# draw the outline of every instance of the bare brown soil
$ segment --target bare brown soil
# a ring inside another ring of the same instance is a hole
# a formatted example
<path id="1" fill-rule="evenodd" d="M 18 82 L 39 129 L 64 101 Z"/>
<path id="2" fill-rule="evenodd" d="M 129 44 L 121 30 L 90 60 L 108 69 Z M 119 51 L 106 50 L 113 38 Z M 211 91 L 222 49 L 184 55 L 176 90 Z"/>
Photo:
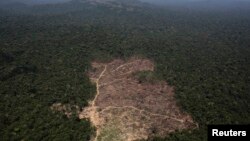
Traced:
<path id="1" fill-rule="evenodd" d="M 96 83 L 97 93 L 94 99 L 90 103 L 79 115 L 80 118 L 89 118 L 92 123 L 97 129 L 96 136 L 92 139 L 95 141 L 120 141 L 132 141 L 142 139 L 146 139 L 153 136 L 161 136 L 166 135 L 177 130 L 190 129 L 196 128 L 197 124 L 192 119 L 190 115 L 181 111 L 177 105 L 174 96 L 174 89 L 165 82 L 161 81 L 154 84 L 146 83 L 141 83 L 131 74 L 140 71 L 154 71 L 154 64 L 149 60 L 132 58 L 127 61 L 119 60 L 115 60 L 109 63 L 101 63 L 93 62 L 92 64 L 93 70 L 89 72 L 89 76 L 94 83 Z"/>

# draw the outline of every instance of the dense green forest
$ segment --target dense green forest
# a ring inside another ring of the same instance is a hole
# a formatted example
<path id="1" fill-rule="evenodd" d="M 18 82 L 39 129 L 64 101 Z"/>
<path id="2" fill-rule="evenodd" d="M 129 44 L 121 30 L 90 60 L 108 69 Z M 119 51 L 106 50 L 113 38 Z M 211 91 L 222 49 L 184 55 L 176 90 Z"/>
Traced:
<path id="1" fill-rule="evenodd" d="M 175 96 L 183 110 L 191 114 L 195 121 L 199 123 L 199 129 L 192 131 L 186 131 L 178 132 L 164 138 L 154 138 L 148 140 L 163 141 L 184 141 L 188 140 L 197 141 L 206 141 L 206 124 L 250 124 L 250 118 L 250 70 L 250 10 L 243 10 L 237 9 L 230 11 L 206 11 L 173 7 L 163 7 L 159 8 L 145 4 L 127 4 L 123 3 L 119 6 L 100 4 L 95 5 L 88 3 L 71 2 L 62 4 L 33 6 L 29 7 L 24 5 L 0 8 L 0 123 L 0 140 L 4 141 L 11 140 L 88 140 L 96 132 L 88 120 L 79 120 L 77 116 L 67 118 L 64 114 L 50 110 L 50 106 L 54 103 L 61 103 L 75 105 L 82 107 L 87 106 L 87 101 L 93 98 L 95 94 L 95 85 L 91 84 L 86 72 L 90 69 L 90 62 L 94 60 L 108 61 L 114 58 L 126 58 L 136 55 L 144 56 L 155 61 L 156 65 L 155 76 L 167 81 L 171 85 L 175 87 Z"/>

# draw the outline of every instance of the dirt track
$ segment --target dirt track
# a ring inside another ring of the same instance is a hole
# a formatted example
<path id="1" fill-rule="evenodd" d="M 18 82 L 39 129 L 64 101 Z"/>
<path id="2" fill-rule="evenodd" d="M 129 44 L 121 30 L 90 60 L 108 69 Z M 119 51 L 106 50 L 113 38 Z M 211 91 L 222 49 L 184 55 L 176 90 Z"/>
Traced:
<path id="1" fill-rule="evenodd" d="M 84 109 L 79 116 L 81 118 L 89 118 L 92 123 L 97 129 L 96 136 L 92 139 L 95 141 L 99 140 L 110 141 L 131 141 L 141 139 L 147 139 L 147 138 L 155 135 L 159 136 L 168 134 L 177 130 L 190 129 L 194 128 L 197 126 L 189 115 L 180 111 L 176 104 L 174 97 L 174 89 L 165 82 L 158 82 L 154 84 L 146 83 L 141 83 L 130 74 L 140 71 L 154 71 L 154 64 L 149 60 L 132 58 L 126 62 L 122 60 L 115 60 L 109 63 L 98 63 L 96 62 L 92 63 L 93 70 L 89 72 L 89 76 L 94 83 L 96 83 L 97 93 L 94 99 L 90 102 L 90 106 Z"/>

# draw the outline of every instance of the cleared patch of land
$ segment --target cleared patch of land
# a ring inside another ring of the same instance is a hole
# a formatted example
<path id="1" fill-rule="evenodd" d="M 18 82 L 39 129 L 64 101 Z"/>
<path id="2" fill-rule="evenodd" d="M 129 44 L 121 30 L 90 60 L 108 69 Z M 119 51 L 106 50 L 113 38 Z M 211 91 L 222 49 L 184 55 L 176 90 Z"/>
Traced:
<path id="1" fill-rule="evenodd" d="M 163 81 L 159 81 L 155 83 L 142 82 L 135 78 L 133 74 L 142 71 L 154 71 L 154 65 L 152 61 L 145 59 L 132 58 L 127 61 L 121 60 L 115 60 L 109 63 L 103 63 L 93 62 L 92 65 L 93 69 L 89 72 L 89 76 L 92 81 L 96 83 L 97 93 L 94 99 L 90 103 L 88 107 L 84 108 L 82 112 L 79 115 L 80 118 L 89 118 L 92 123 L 97 129 L 96 135 L 92 140 L 99 141 L 130 141 L 142 139 L 146 139 L 152 136 L 160 136 L 168 134 L 177 130 L 190 129 L 196 128 L 197 124 L 192 120 L 191 116 L 179 109 L 174 98 L 174 89 L 165 82 Z"/>

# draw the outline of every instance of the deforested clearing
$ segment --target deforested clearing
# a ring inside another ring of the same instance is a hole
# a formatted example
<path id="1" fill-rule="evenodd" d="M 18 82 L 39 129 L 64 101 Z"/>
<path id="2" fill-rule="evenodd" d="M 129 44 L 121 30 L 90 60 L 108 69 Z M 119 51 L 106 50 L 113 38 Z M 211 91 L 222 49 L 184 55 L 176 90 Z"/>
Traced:
<path id="1" fill-rule="evenodd" d="M 92 123 L 96 128 L 96 136 L 91 140 L 99 141 L 97 140 L 112 141 L 130 141 L 142 139 L 147 139 L 154 136 L 163 136 L 170 133 L 181 130 L 198 128 L 198 125 L 193 120 L 190 115 L 180 110 L 176 103 L 174 96 L 174 88 L 163 81 L 159 81 L 152 83 L 139 81 L 134 75 L 137 72 L 147 71 L 152 72 L 154 71 L 154 64 L 151 60 L 132 57 L 126 61 L 117 59 L 107 63 L 103 63 L 93 62 L 91 71 L 89 73 L 90 80 L 97 84 L 96 85 L 97 92 L 95 98 L 89 102 L 89 106 L 83 109 L 79 116 L 81 118 L 89 118 Z"/>

